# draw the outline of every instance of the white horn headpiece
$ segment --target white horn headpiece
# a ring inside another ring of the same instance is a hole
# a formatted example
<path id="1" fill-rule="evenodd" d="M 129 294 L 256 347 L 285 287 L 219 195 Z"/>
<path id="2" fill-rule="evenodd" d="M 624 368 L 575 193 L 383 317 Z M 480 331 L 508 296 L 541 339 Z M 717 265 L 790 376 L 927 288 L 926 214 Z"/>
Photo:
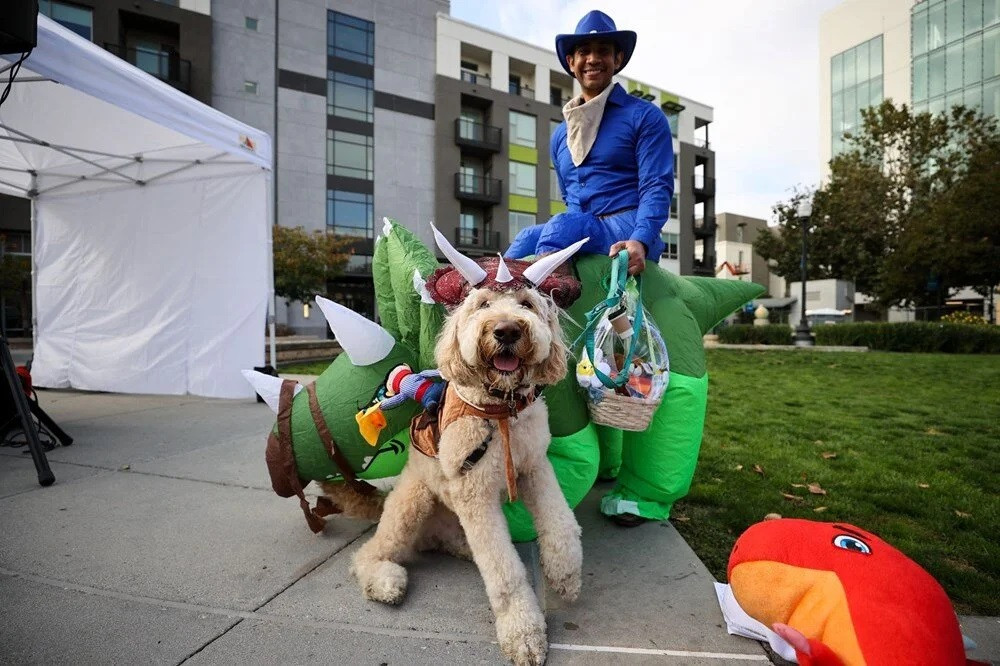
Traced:
<path id="1" fill-rule="evenodd" d="M 396 343 L 391 334 L 376 323 L 345 307 L 321 296 L 317 295 L 315 299 L 337 340 L 355 366 L 367 366 L 382 360 L 388 355 Z"/>
<path id="2" fill-rule="evenodd" d="M 539 285 L 554 271 L 574 254 L 586 243 L 590 240 L 589 237 L 575 243 L 568 247 L 555 253 L 545 256 L 537 260 L 524 270 L 523 277 L 535 285 Z"/>
<path id="3" fill-rule="evenodd" d="M 487 277 L 487 272 L 473 260 L 463 255 L 455 249 L 441 233 L 436 228 L 432 222 L 431 224 L 436 243 L 442 252 L 472 287 L 475 287 L 483 282 Z"/>
<path id="4" fill-rule="evenodd" d="M 503 284 L 512 281 L 513 277 L 505 263 L 502 254 L 498 253 L 499 261 L 495 282 Z"/>

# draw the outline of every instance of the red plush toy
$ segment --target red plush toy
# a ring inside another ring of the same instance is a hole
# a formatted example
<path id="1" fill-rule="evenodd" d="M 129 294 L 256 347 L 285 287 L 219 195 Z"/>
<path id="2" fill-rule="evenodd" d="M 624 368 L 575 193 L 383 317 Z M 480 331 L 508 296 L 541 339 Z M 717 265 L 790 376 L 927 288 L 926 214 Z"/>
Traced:
<path id="1" fill-rule="evenodd" d="M 959 622 L 945 591 L 928 572 L 877 536 L 854 526 L 795 519 L 780 519 L 754 524 L 739 537 L 730 556 L 728 574 L 732 595 L 748 616 L 771 628 L 794 649 L 799 665 L 823 665 L 871 666 L 903 664 L 945 666 L 978 663 L 966 660 Z"/>

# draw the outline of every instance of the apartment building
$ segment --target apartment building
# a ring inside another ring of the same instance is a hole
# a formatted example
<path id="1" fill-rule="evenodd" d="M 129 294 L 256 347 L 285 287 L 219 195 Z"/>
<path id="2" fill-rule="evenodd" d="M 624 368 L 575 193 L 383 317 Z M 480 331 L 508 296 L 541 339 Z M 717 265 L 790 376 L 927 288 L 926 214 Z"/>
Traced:
<path id="1" fill-rule="evenodd" d="M 502 252 L 520 229 L 543 222 L 565 209 L 549 154 L 550 136 L 562 119 L 562 106 L 580 91 L 578 85 L 560 66 L 553 51 L 441 14 L 437 16 L 437 52 L 435 86 L 435 220 L 457 248 L 472 256 Z M 660 264 L 677 273 L 714 275 L 715 193 L 715 161 L 707 133 L 714 114 L 712 108 L 647 84 L 618 75 L 615 80 L 628 92 L 660 106 L 671 122 L 675 159 L 675 197 L 661 233 L 667 246 Z"/>
<path id="2" fill-rule="evenodd" d="M 828 161 L 844 147 L 843 135 L 861 126 L 861 109 L 888 99 L 909 105 L 916 111 L 942 112 L 957 104 L 981 110 L 984 114 L 1000 117 L 1000 0 L 846 0 L 822 16 L 820 23 L 820 149 L 821 173 L 828 173 Z"/>
<path id="3" fill-rule="evenodd" d="M 384 216 L 396 218 L 430 243 L 429 221 L 434 220 L 434 135 L 435 17 L 439 11 L 449 11 L 448 0 L 416 0 L 407 4 L 383 0 L 303 0 L 295 3 L 233 0 L 213 0 L 215 31 L 213 106 L 234 117 L 271 132 L 276 138 L 276 221 L 282 225 L 325 230 L 354 239 L 353 254 L 344 274 L 328 286 L 332 299 L 373 319 L 376 313 L 371 268 L 373 246 Z M 300 304 L 278 304 L 278 320 L 300 333 L 325 335 L 324 318 Z"/>

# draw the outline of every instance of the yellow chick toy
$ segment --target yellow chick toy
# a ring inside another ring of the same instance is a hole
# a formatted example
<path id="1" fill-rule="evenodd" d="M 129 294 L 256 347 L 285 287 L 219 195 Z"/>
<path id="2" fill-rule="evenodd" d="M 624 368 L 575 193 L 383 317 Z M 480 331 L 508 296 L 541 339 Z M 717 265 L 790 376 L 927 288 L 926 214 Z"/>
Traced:
<path id="1" fill-rule="evenodd" d="M 382 412 L 380 404 L 374 404 L 366 409 L 359 411 L 355 416 L 356 420 L 358 424 L 360 433 L 367 443 L 372 446 L 376 446 L 380 432 L 387 424 L 385 416 Z"/>

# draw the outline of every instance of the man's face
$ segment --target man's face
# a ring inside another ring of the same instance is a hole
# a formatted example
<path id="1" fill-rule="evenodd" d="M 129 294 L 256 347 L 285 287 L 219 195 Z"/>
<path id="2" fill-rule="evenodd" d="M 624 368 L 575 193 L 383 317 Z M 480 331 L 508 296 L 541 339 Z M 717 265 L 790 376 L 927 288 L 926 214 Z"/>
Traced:
<path id="1" fill-rule="evenodd" d="M 596 94 L 602 91 L 611 84 L 614 73 L 622 63 L 623 53 L 617 50 L 613 42 L 595 39 L 584 42 L 578 45 L 571 54 L 567 56 L 567 62 L 571 71 L 580 83 L 585 92 Z"/>

